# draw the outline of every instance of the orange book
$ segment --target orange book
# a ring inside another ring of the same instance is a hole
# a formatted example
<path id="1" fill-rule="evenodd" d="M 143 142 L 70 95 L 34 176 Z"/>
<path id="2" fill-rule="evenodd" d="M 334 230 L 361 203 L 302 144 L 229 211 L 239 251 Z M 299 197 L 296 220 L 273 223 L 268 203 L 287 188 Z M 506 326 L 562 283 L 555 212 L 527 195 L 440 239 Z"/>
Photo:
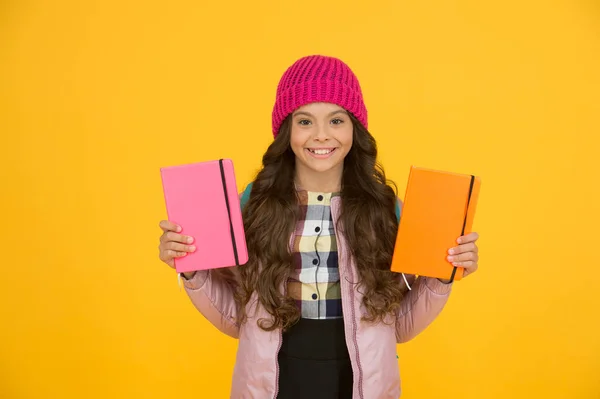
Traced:
<path id="1" fill-rule="evenodd" d="M 471 232 L 474 217 L 482 179 L 477 176 L 434 170 L 411 166 L 410 172 L 399 224 L 391 266 L 391 270 L 395 272 L 443 279 L 460 280 L 463 275 L 463 268 L 454 266 L 447 259 L 449 249 L 458 245 L 456 239 Z"/>

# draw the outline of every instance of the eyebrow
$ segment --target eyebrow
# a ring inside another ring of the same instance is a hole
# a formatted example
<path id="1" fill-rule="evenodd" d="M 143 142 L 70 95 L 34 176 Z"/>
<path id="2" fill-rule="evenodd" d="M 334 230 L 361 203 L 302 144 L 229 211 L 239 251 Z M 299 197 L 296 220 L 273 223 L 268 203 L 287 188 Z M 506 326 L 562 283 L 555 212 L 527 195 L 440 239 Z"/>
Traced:
<path id="1" fill-rule="evenodd" d="M 312 117 L 314 116 L 310 113 L 305 111 L 298 111 L 293 114 L 294 117 L 300 115 L 304 115 Z M 330 117 L 339 113 L 347 114 L 348 113 L 344 110 L 342 109 L 331 112 L 326 116 Z"/>

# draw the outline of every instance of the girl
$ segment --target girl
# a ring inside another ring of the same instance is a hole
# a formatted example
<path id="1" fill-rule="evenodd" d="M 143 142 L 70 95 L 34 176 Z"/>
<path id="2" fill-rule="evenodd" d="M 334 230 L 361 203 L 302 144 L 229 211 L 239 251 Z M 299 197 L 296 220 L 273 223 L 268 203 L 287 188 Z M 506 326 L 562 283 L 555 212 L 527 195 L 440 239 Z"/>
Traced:
<path id="1" fill-rule="evenodd" d="M 248 264 L 238 267 L 182 274 L 185 289 L 196 308 L 219 330 L 239 340 L 231 394 L 232 398 L 331 399 L 335 398 L 396 399 L 400 397 L 400 379 L 395 345 L 413 339 L 434 320 L 447 302 L 452 283 L 436 279 L 411 276 L 405 280 L 389 270 L 400 213 L 400 203 L 377 160 L 376 141 L 367 129 L 367 112 L 358 80 L 349 67 L 339 59 L 323 56 L 309 56 L 300 59 L 287 69 L 279 82 L 272 117 L 274 140 L 264 155 L 262 169 L 241 195 L 249 258 Z M 173 260 L 195 250 L 193 238 L 181 235 L 181 227 L 167 221 L 161 221 L 160 259 L 173 268 Z M 449 250 L 448 261 L 465 268 L 465 276 L 477 270 L 477 232 L 456 239 L 459 245 Z"/>

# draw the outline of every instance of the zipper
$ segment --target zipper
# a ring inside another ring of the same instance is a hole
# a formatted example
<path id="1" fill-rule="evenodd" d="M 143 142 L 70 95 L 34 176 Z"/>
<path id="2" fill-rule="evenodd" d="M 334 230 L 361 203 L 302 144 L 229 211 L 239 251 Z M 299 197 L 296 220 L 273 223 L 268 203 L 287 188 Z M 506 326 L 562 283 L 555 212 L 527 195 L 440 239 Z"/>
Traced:
<path id="1" fill-rule="evenodd" d="M 363 386 L 363 374 L 358 347 L 357 336 L 357 330 L 356 313 L 354 303 L 355 297 L 354 288 L 351 282 L 354 278 L 353 267 L 353 261 L 350 256 L 351 255 L 346 256 L 347 248 L 346 242 L 343 236 L 340 240 L 338 237 L 339 235 L 336 228 L 336 239 L 338 246 L 338 255 L 342 255 L 340 252 L 341 247 L 339 244 L 342 243 L 344 247 L 344 254 L 337 259 L 343 259 L 347 258 L 346 266 L 345 268 L 350 276 L 348 283 L 349 298 L 352 318 L 352 344 L 354 345 L 356 362 L 358 370 L 358 379 L 357 384 L 358 386 L 359 398 L 364 399 Z M 334 229 L 337 225 L 337 216 L 339 209 L 339 198 L 336 202 L 335 210 L 336 210 L 334 219 Z M 339 268 L 340 272 L 340 280 L 345 280 L 341 273 L 343 268 Z M 344 325 L 347 327 L 346 316 L 344 316 Z M 344 302 L 344 295 L 342 295 L 342 305 Z M 343 285 L 346 281 L 340 281 Z M 348 314 L 344 312 L 344 315 Z"/>
<path id="2" fill-rule="evenodd" d="M 279 363 L 279 352 L 281 348 L 282 344 L 282 330 L 280 327 L 278 330 L 278 347 L 276 353 L 275 360 L 276 366 L 275 389 L 273 399 L 276 399 L 278 394 L 279 388 L 279 376 L 280 372 Z M 291 235 L 289 241 L 289 245 L 290 249 L 293 245 L 295 236 L 295 228 Z M 287 276 L 283 282 L 283 292 L 284 298 L 287 294 Z"/>
<path id="3" fill-rule="evenodd" d="M 275 358 L 276 367 L 275 386 L 275 390 L 273 399 L 277 399 L 279 388 L 279 376 L 280 372 L 279 361 L 279 354 L 282 344 L 282 329 L 278 327 L 278 345 Z M 283 284 L 284 286 L 283 288 L 284 298 L 287 294 L 287 276 Z"/>
<path id="4" fill-rule="evenodd" d="M 363 376 L 357 339 L 357 326 L 355 308 L 354 303 L 355 295 L 354 291 L 354 287 L 350 287 L 350 292 L 352 315 L 352 320 L 353 332 L 352 330 L 353 343 L 355 348 L 357 365 L 359 373 L 358 383 L 359 397 L 364 399 L 363 388 L 363 382 L 362 378 Z M 354 275 L 352 271 L 352 263 L 350 260 L 349 265 L 350 273 L 352 281 L 354 281 Z"/>
<path id="5" fill-rule="evenodd" d="M 278 357 L 280 349 L 281 349 L 282 341 L 282 333 L 281 329 L 278 329 L 278 333 L 279 339 L 277 353 L 275 357 L 276 369 L 276 373 L 275 390 L 273 399 L 276 399 L 278 394 L 279 386 L 279 372 L 280 374 L 279 365 L 279 361 Z"/>

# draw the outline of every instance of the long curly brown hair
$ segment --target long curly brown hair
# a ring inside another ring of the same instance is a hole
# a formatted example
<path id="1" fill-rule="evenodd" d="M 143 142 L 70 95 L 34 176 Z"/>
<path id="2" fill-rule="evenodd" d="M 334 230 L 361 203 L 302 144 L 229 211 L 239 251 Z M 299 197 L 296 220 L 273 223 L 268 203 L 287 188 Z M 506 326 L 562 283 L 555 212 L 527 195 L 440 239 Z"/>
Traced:
<path id="1" fill-rule="evenodd" d="M 298 198 L 294 184 L 295 156 L 290 146 L 291 125 L 289 116 L 281 126 L 279 133 L 262 158 L 262 168 L 254 181 L 249 199 L 243 210 L 243 217 L 250 260 L 244 265 L 231 270 L 223 269 L 218 273 L 232 283 L 238 308 L 239 322 L 246 320 L 245 308 L 255 291 L 260 303 L 273 318 L 259 320 L 259 326 L 263 329 L 269 331 L 279 328 L 286 330 L 300 318 L 300 313 L 293 300 L 279 290 L 294 265 L 289 247 L 289 240 L 299 216 Z M 405 291 L 395 274 L 389 270 L 397 231 L 397 221 L 395 213 L 396 187 L 394 183 L 387 180 L 383 169 L 377 161 L 377 147 L 375 139 L 356 118 L 349 114 L 353 124 L 353 144 L 345 159 L 341 185 L 341 213 L 336 230 L 344 235 L 356 263 L 360 279 L 354 282 L 364 294 L 363 303 L 367 311 L 366 321 L 384 321 L 386 315 L 396 310 Z"/>

